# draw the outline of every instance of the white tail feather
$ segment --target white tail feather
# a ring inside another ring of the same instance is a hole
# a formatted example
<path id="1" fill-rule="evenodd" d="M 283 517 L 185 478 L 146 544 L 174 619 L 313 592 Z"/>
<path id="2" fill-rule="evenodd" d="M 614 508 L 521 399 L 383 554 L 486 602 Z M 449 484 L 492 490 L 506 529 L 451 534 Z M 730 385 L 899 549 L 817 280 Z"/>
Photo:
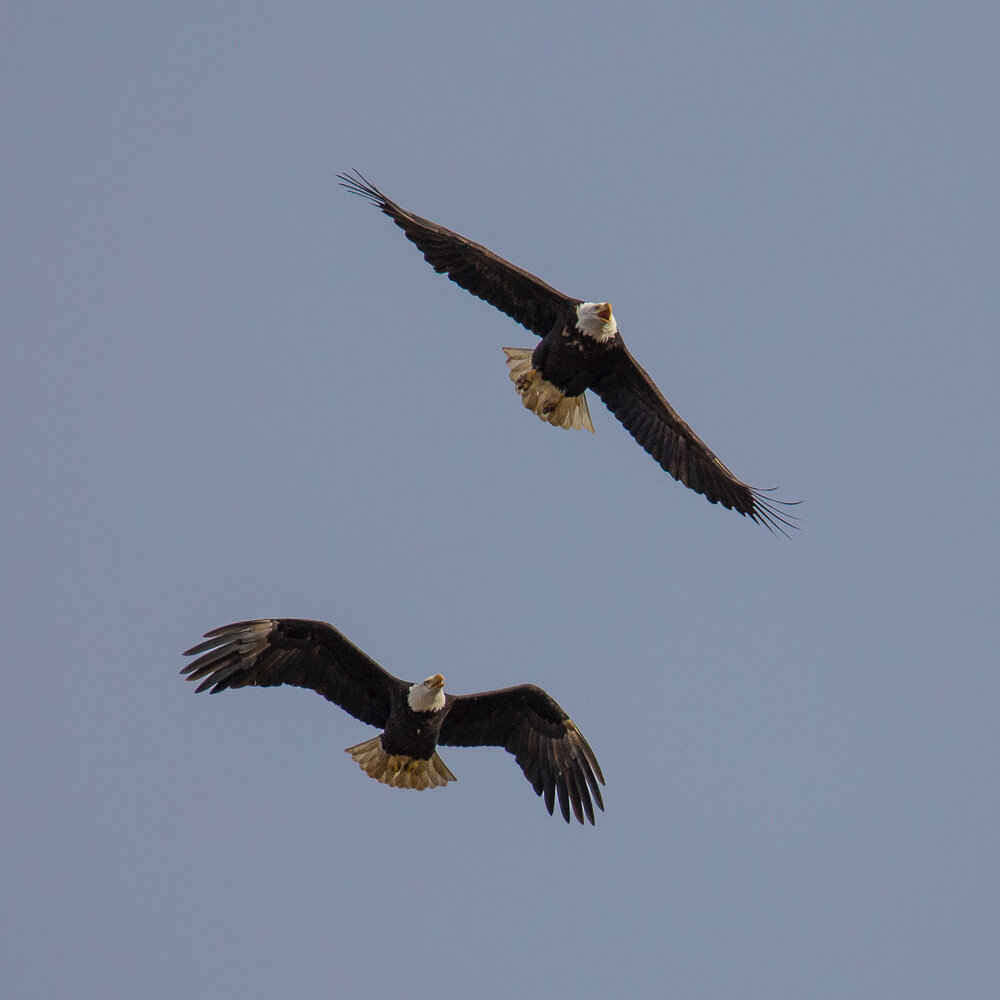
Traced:
<path id="1" fill-rule="evenodd" d="M 532 350 L 521 348 L 504 348 L 510 377 L 522 399 L 523 405 L 537 415 L 540 419 L 553 425 L 567 429 L 584 429 L 594 434 L 585 394 L 567 397 L 555 386 L 543 379 L 540 373 L 531 366 Z"/>
<path id="2" fill-rule="evenodd" d="M 383 749 L 380 735 L 354 746 L 345 749 L 365 773 L 381 783 L 392 787 L 422 790 L 433 787 L 444 787 L 448 782 L 457 780 L 435 751 L 429 760 L 390 754 Z"/>

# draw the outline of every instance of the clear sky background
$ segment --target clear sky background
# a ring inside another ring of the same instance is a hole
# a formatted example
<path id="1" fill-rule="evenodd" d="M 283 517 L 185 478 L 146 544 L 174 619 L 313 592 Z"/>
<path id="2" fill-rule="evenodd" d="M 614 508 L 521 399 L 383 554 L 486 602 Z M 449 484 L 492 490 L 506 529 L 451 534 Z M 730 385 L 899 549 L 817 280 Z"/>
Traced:
<path id="1" fill-rule="evenodd" d="M 198 3 L 6 3 L 0 22 L 3 100 L 0 606 L 4 679 L 0 696 L 0 967 L 8 996 L 169 998 L 384 997 L 984 998 L 1000 983 L 1000 684 L 997 679 L 1000 176 L 1000 14 L 988 4 L 539 4 L 226 4 Z M 262 615 L 328 619 L 395 674 L 415 680 L 441 669 L 455 694 L 534 680 L 555 696 L 585 732 L 606 771 L 606 811 L 586 830 L 551 817 L 501 750 L 450 749 L 442 754 L 459 783 L 422 794 L 389 790 L 366 778 L 342 750 L 373 732 L 312 693 L 280 688 L 198 696 L 179 676 L 182 651 L 215 625 Z M 433 272 L 390 221 L 336 185 L 336 172 L 357 167 L 403 206 L 477 239 L 571 295 L 611 302 L 628 345 L 682 415 L 741 479 L 801 501 L 802 528 L 789 541 L 705 501 L 665 475 L 594 400 L 595 436 L 549 429 L 523 409 L 507 377 L 501 346 L 533 346 L 535 337 Z"/>

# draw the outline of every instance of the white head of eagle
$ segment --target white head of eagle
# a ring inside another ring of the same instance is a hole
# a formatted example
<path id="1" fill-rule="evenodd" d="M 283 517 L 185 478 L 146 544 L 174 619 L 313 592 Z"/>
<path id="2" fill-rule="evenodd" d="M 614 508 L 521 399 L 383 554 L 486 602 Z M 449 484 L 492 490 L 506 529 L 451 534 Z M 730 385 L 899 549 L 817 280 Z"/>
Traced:
<path id="1" fill-rule="evenodd" d="M 442 674 L 438 673 L 410 686 L 407 698 L 410 709 L 415 712 L 436 712 L 442 710 L 445 704 L 444 686 L 445 680 Z"/>
<path id="2" fill-rule="evenodd" d="M 617 335 L 618 329 L 610 303 L 604 303 L 582 302 L 577 307 L 577 328 L 583 334 L 599 342 L 604 342 L 613 338 Z"/>

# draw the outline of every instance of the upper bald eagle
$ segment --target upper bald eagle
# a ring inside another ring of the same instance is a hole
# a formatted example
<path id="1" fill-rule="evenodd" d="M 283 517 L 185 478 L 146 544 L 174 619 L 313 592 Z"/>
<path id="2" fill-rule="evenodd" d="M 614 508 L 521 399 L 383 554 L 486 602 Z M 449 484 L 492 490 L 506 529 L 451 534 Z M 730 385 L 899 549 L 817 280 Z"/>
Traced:
<path id="1" fill-rule="evenodd" d="M 761 492 L 738 480 L 677 414 L 625 346 L 609 303 L 583 301 L 566 295 L 465 237 L 402 209 L 356 171 L 339 175 L 342 186 L 374 203 L 400 227 L 438 273 L 444 273 L 463 288 L 494 306 L 543 339 L 534 349 L 506 348 L 508 371 L 525 405 L 543 420 L 560 427 L 593 430 L 584 392 L 592 389 L 644 449 L 673 477 L 710 500 L 778 531 L 794 526 L 778 506 L 788 503 L 763 496 Z"/>
<path id="2" fill-rule="evenodd" d="M 424 790 L 456 780 L 435 750 L 439 744 L 457 746 L 500 746 L 511 753 L 551 815 L 557 797 L 564 820 L 570 822 L 570 809 L 580 823 L 594 823 L 593 803 L 603 810 L 601 769 L 589 744 L 562 708 L 544 690 L 529 684 L 459 697 L 443 692 L 444 677 L 439 673 L 414 684 L 391 675 L 327 622 L 291 619 L 269 619 L 240 622 L 215 629 L 183 655 L 201 655 L 182 669 L 188 680 L 201 680 L 197 692 L 210 688 L 212 694 L 231 687 L 289 685 L 312 689 L 363 722 L 381 728 L 383 733 L 346 750 L 368 775 L 389 786 Z"/>

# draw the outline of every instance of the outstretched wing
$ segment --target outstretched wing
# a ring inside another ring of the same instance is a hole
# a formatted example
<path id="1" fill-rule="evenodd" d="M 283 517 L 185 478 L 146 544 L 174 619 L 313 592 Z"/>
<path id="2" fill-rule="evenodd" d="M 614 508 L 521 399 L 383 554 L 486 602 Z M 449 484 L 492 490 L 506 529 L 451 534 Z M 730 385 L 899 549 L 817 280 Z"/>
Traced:
<path id="1" fill-rule="evenodd" d="M 570 822 L 570 806 L 577 821 L 594 823 L 593 801 L 602 811 L 604 807 L 599 785 L 605 782 L 598 761 L 583 735 L 562 708 L 542 689 L 533 685 L 520 686 L 472 695 L 449 697 L 449 709 L 439 734 L 439 744 L 461 746 L 501 746 L 513 755 L 537 794 L 543 796 L 548 813 L 552 814 L 557 795 L 564 820 Z"/>
<path id="2" fill-rule="evenodd" d="M 667 401 L 647 373 L 622 344 L 606 355 L 606 369 L 590 386 L 634 438 L 670 475 L 712 502 L 737 511 L 772 530 L 787 534 L 784 528 L 794 528 L 794 518 L 780 509 L 795 504 L 766 497 L 759 491 L 738 480 L 680 417 Z"/>
<path id="3" fill-rule="evenodd" d="M 503 259 L 484 247 L 448 229 L 406 211 L 390 200 L 355 170 L 354 175 L 338 174 L 341 184 L 350 191 L 369 200 L 394 221 L 423 253 L 424 257 L 438 273 L 445 273 L 458 285 L 497 308 L 537 335 L 545 337 L 563 314 L 581 301 L 564 295 L 535 276 Z"/>
<path id="4" fill-rule="evenodd" d="M 185 651 L 184 656 L 201 655 L 182 669 L 189 681 L 201 680 L 197 692 L 210 688 L 212 693 L 245 686 L 273 686 L 285 684 L 314 690 L 358 719 L 373 726 L 384 727 L 390 715 L 393 691 L 406 690 L 406 684 L 386 671 L 327 622 L 293 619 L 269 619 L 235 623 L 206 632 L 205 641 Z"/>

